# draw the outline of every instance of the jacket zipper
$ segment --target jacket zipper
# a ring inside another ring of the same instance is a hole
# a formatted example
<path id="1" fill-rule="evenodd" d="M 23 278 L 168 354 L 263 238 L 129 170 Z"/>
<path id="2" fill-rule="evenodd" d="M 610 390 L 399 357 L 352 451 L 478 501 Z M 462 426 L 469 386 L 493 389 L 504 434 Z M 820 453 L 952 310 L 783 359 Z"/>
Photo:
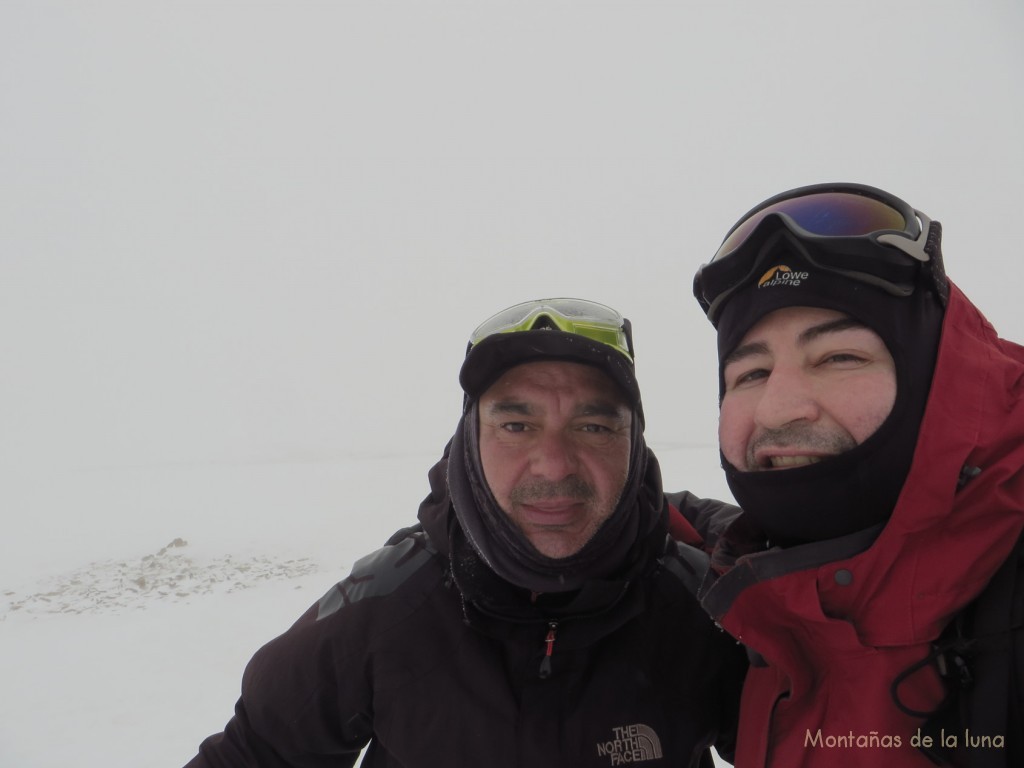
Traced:
<path id="1" fill-rule="evenodd" d="M 540 666 L 539 675 L 540 679 L 547 679 L 551 673 L 551 662 L 558 625 L 558 621 L 550 621 L 548 624 L 548 632 L 544 641 L 546 646 L 545 653 Z"/>

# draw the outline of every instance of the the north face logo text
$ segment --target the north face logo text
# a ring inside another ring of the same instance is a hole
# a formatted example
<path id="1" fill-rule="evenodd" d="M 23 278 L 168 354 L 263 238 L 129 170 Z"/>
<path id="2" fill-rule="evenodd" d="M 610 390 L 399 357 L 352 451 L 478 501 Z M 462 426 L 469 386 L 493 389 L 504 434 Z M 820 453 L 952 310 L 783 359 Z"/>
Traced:
<path id="1" fill-rule="evenodd" d="M 662 751 L 659 738 L 652 728 L 642 724 L 633 725 L 613 728 L 613 739 L 597 744 L 598 756 L 610 758 L 610 765 L 625 765 L 662 758 Z"/>
<path id="2" fill-rule="evenodd" d="M 758 287 L 762 288 L 780 286 L 798 287 L 802 281 L 809 278 L 809 273 L 795 271 L 782 263 L 769 269 L 758 281 Z"/>

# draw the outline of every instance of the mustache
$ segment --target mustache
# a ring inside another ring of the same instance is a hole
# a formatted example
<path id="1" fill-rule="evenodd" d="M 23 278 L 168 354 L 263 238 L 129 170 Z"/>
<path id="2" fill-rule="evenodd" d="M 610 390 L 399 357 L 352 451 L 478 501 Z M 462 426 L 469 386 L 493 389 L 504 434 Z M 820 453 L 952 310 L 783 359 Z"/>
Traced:
<path id="1" fill-rule="evenodd" d="M 540 479 L 534 479 L 523 483 L 510 490 L 509 499 L 512 503 L 523 504 L 554 498 L 563 499 L 567 498 L 580 502 L 584 502 L 594 498 L 595 494 L 593 487 L 578 477 L 572 476 L 556 481 L 551 481 Z"/>
<path id="2" fill-rule="evenodd" d="M 758 469 L 756 453 L 763 448 L 797 448 L 815 452 L 837 455 L 855 448 L 857 443 L 847 431 L 822 432 L 813 426 L 803 422 L 795 422 L 782 427 L 766 429 L 759 433 L 748 445 L 746 457 L 748 468 Z"/>

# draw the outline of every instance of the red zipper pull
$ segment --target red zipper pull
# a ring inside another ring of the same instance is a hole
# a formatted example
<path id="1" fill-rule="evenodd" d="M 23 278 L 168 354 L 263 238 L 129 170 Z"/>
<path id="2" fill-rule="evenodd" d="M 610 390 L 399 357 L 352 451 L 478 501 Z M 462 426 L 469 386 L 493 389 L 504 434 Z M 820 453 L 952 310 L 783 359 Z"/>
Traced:
<path id="1" fill-rule="evenodd" d="M 551 662 L 558 624 L 557 622 L 553 621 L 548 624 L 549 629 L 545 639 L 546 648 L 544 657 L 542 660 L 539 672 L 539 678 L 544 679 L 549 677 L 551 673 Z"/>

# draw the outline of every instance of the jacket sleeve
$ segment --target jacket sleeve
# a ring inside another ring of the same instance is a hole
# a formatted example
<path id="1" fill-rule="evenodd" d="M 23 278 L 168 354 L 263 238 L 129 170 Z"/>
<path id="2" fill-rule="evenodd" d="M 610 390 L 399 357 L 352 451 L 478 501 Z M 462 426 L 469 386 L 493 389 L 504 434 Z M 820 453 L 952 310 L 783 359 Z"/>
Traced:
<path id="1" fill-rule="evenodd" d="M 687 491 L 667 493 L 666 498 L 697 531 L 703 540 L 705 551 L 711 551 L 719 538 L 725 530 L 741 512 L 738 507 L 715 499 L 700 498 Z"/>
<path id="2" fill-rule="evenodd" d="M 370 694 L 365 666 L 368 651 L 358 629 L 358 617 L 350 615 L 353 611 L 342 609 L 321 618 L 323 600 L 304 614 L 289 630 L 259 650 L 247 666 L 243 676 L 241 697 L 224 731 L 206 739 L 186 768 L 317 768 L 321 766 L 352 766 L 371 737 Z"/>

